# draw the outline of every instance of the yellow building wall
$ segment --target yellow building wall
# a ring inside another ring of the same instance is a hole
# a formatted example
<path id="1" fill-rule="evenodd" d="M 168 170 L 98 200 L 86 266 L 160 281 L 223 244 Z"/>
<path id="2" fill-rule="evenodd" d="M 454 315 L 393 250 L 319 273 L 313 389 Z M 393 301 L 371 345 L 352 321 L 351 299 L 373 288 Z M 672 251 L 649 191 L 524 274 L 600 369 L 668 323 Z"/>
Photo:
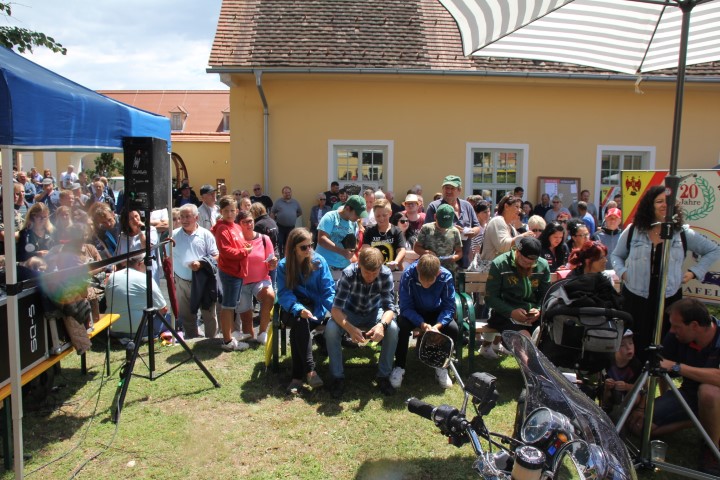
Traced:
<path id="1" fill-rule="evenodd" d="M 394 182 L 390 187 L 400 200 L 413 184 L 422 184 L 426 199 L 439 189 L 444 175 L 459 174 L 466 183 L 466 143 L 528 144 L 529 150 L 525 197 L 534 203 L 537 199 L 537 176 L 582 177 L 582 187 L 591 189 L 597 202 L 596 179 L 598 145 L 656 147 L 656 170 L 669 167 L 675 94 L 674 82 L 643 82 L 637 94 L 633 81 L 528 79 L 450 76 L 364 75 L 300 75 L 264 73 L 262 81 L 269 108 L 269 194 L 276 199 L 283 185 L 290 185 L 304 209 L 310 210 L 315 193 L 328 189 L 328 140 L 385 140 L 394 141 Z M 263 180 L 263 112 L 254 77 L 235 74 L 231 91 L 232 134 L 231 138 L 232 184 L 246 187 Z M 688 83 L 686 87 L 679 168 L 710 168 L 718 163 L 720 144 L 716 121 L 720 108 L 720 85 Z"/>

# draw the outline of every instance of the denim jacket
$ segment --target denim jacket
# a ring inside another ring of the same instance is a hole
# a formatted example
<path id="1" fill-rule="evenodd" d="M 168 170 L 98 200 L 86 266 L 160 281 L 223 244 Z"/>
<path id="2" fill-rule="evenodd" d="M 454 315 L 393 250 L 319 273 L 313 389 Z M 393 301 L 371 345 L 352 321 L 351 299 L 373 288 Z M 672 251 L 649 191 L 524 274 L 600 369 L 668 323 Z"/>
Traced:
<path id="1" fill-rule="evenodd" d="M 647 298 L 649 294 L 652 243 L 647 232 L 635 228 L 630 244 L 630 249 L 627 248 L 627 236 L 631 230 L 629 226 L 621 234 L 615 249 L 611 254 L 611 261 L 616 274 L 620 278 L 627 272 L 624 284 L 633 294 Z M 687 242 L 687 249 L 700 257 L 697 262 L 689 268 L 698 280 L 702 281 L 709 268 L 720 258 L 720 246 L 707 238 L 691 229 L 688 225 L 683 225 Z M 667 274 L 667 282 L 665 296 L 669 297 L 676 293 L 681 286 L 683 274 L 684 250 L 680 233 L 676 233 L 672 239 Z"/>
<path id="2" fill-rule="evenodd" d="M 335 284 L 325 258 L 317 254 L 313 254 L 312 260 L 318 268 L 312 271 L 307 279 L 292 290 L 286 287 L 286 258 L 281 259 L 277 268 L 277 279 L 278 301 L 282 308 L 297 317 L 306 306 L 299 302 L 298 297 L 304 297 L 315 301 L 311 309 L 316 318 L 323 319 L 332 307 L 335 295 Z"/>

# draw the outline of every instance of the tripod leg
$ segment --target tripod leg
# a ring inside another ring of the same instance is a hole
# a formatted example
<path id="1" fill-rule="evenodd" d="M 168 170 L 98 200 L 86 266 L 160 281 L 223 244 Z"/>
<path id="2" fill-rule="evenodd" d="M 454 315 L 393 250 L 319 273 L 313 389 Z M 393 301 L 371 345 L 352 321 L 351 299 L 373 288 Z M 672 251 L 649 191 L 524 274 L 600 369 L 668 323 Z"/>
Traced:
<path id="1" fill-rule="evenodd" d="M 126 360 L 126 364 L 120 374 L 120 379 L 113 402 L 111 406 L 111 418 L 114 423 L 118 423 L 132 375 L 135 363 L 139 354 L 139 350 L 142 340 L 145 327 L 151 318 L 147 310 L 143 315 L 134 338 L 134 347 L 129 356 Z"/>
<path id="2" fill-rule="evenodd" d="M 633 388 L 630 393 L 623 402 L 624 404 L 623 412 L 618 421 L 616 427 L 616 431 L 620 433 L 626 422 L 639 395 L 647 380 L 648 376 L 647 370 L 643 370 L 641 376 L 637 379 Z"/>
<path id="3" fill-rule="evenodd" d="M 183 348 L 187 353 L 195 362 L 200 369 L 216 388 L 220 388 L 221 386 L 200 360 L 189 347 L 184 340 L 170 324 L 165 318 L 156 311 L 155 314 L 159 317 L 162 322 L 171 333 L 175 339 Z"/>
<path id="4" fill-rule="evenodd" d="M 707 433 L 697 417 L 686 402 L 681 393 L 667 373 L 663 373 L 663 377 L 672 390 L 674 394 L 696 428 L 703 438 L 705 442 L 711 449 L 714 455 L 720 460 L 720 452 L 717 446 Z"/>

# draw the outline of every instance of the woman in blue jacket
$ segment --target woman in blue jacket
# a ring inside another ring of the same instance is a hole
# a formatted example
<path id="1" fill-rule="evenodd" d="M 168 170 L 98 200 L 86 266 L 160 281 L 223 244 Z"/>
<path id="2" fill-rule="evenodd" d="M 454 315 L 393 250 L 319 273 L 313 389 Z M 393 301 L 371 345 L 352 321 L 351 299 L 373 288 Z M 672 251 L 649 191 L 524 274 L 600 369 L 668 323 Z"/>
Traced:
<path id="1" fill-rule="evenodd" d="M 284 258 L 278 263 L 277 276 L 278 302 L 282 308 L 283 320 L 286 326 L 290 327 L 290 337 L 292 364 L 292 380 L 288 388 L 288 393 L 297 394 L 306 381 L 311 388 L 320 388 L 324 383 L 315 370 L 315 362 L 312 354 L 311 331 L 322 324 L 326 314 L 332 309 L 335 293 L 335 285 L 329 268 L 324 258 L 313 251 L 312 236 L 306 228 L 296 228 L 291 231 L 287 239 Z"/>
<path id="2" fill-rule="evenodd" d="M 644 360 L 647 356 L 645 350 L 652 342 L 659 301 L 658 291 L 660 280 L 659 276 L 664 242 L 660 235 L 661 224 L 665 221 L 667 207 L 666 202 L 665 185 L 650 187 L 639 201 L 634 219 L 634 224 L 623 231 L 611 256 L 612 265 L 616 273 L 623 281 L 624 310 L 631 314 L 634 320 L 635 344 L 638 357 Z M 720 247 L 716 243 L 697 233 L 683 223 L 682 211 L 678 206 L 673 227 L 674 231 L 667 270 L 665 274 L 667 281 L 665 292 L 665 308 L 682 297 L 682 285 L 694 278 L 702 280 L 712 264 L 720 258 Z M 689 267 L 688 271 L 683 271 L 686 249 L 699 256 L 697 263 Z M 663 326 L 663 336 L 670 327 L 666 316 Z"/>

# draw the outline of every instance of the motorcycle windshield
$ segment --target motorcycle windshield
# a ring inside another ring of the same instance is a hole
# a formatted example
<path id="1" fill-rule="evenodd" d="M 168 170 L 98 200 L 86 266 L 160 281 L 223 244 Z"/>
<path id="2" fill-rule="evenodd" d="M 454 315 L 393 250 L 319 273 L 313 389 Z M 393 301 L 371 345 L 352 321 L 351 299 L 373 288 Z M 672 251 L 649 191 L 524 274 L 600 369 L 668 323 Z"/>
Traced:
<path id="1" fill-rule="evenodd" d="M 527 336 L 511 331 L 507 331 L 502 334 L 504 342 L 512 352 L 520 368 L 526 384 L 526 401 L 525 412 L 526 416 L 537 408 L 546 407 L 564 415 L 572 421 L 582 439 L 589 443 L 600 446 L 605 455 L 607 471 L 602 478 L 619 480 L 637 478 L 630 458 L 623 441 L 619 437 L 611 420 L 594 402 L 563 376 L 561 372 L 539 351 Z"/>

